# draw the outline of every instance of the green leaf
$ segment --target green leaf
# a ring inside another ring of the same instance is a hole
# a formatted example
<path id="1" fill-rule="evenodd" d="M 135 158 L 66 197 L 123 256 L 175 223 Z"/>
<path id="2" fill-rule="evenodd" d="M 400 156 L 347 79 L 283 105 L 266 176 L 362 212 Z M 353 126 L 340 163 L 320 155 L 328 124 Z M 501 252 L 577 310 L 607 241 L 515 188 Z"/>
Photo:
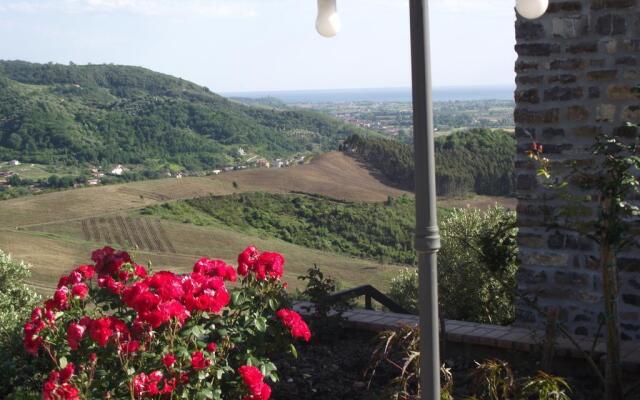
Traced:
<path id="1" fill-rule="evenodd" d="M 298 353 L 296 347 L 292 344 L 290 344 L 290 349 L 293 356 L 293 357 L 297 359 L 298 357 Z"/>
<path id="2" fill-rule="evenodd" d="M 66 357 L 60 357 L 59 361 L 59 365 L 61 369 L 66 367 L 68 363 Z"/>
<path id="3" fill-rule="evenodd" d="M 261 317 L 259 317 L 255 319 L 254 324 L 256 328 L 259 332 L 265 332 L 267 328 L 267 321 L 265 317 L 259 316 Z"/>
<path id="4" fill-rule="evenodd" d="M 260 364 L 260 361 L 256 358 L 252 356 L 249 356 L 247 359 L 247 365 L 252 366 L 256 366 Z"/>
<path id="5" fill-rule="evenodd" d="M 196 398 L 199 400 L 213 399 L 214 398 L 214 394 L 212 390 L 208 389 L 200 389 L 196 395 Z"/>
<path id="6" fill-rule="evenodd" d="M 241 293 L 236 291 L 232 293 L 231 300 L 232 305 L 237 306 L 239 303 Z"/>

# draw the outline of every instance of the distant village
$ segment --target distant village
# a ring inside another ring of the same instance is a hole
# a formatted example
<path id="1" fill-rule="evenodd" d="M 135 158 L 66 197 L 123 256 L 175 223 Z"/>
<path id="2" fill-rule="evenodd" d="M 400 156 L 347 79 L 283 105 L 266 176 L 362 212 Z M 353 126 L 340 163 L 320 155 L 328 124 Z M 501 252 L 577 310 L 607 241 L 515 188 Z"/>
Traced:
<path id="1" fill-rule="evenodd" d="M 36 193 L 46 188 L 56 188 L 90 186 L 95 186 L 116 181 L 127 181 L 126 176 L 137 171 L 139 167 L 134 165 L 128 166 L 120 164 L 105 166 L 91 166 L 83 177 L 78 177 L 73 181 L 58 185 L 51 185 L 51 176 L 58 176 L 53 173 L 46 179 L 28 179 L 23 176 L 22 171 L 37 168 L 36 164 L 24 164 L 19 160 L 10 160 L 8 161 L 0 161 L 0 189 L 15 186 L 27 187 L 31 193 Z M 167 170 L 162 177 L 180 179 L 187 176 L 198 176 L 217 175 L 234 171 L 258 168 L 285 168 L 304 163 L 309 159 L 304 155 L 299 155 L 294 157 L 269 159 L 250 153 L 241 147 L 237 149 L 234 163 L 217 169 L 202 171 L 173 171 Z"/>

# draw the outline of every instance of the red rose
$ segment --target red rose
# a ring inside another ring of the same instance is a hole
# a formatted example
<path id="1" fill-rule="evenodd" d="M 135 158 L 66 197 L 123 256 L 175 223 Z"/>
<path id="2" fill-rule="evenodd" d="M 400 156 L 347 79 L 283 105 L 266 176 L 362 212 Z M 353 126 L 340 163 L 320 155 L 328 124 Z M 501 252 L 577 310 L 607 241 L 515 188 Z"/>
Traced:
<path id="1" fill-rule="evenodd" d="M 80 395 L 79 390 L 69 382 L 74 373 L 74 367 L 73 363 L 69 363 L 65 368 L 59 371 L 52 371 L 43 386 L 43 400 L 80 400 Z"/>
<path id="2" fill-rule="evenodd" d="M 283 325 L 289 329 L 292 336 L 295 338 L 304 340 L 308 342 L 311 337 L 311 333 L 307 325 L 300 315 L 295 311 L 288 309 L 282 309 L 277 311 L 276 315 L 279 318 Z"/>
<path id="3" fill-rule="evenodd" d="M 152 288 L 153 288 L 163 301 L 168 301 L 181 298 L 184 294 L 181 279 L 174 273 L 166 271 L 161 271 L 144 280 Z"/>
<path id="4" fill-rule="evenodd" d="M 58 311 L 62 311 L 66 310 L 69 306 L 68 301 L 68 296 L 69 290 L 65 285 L 55 291 L 53 298 L 45 302 L 45 307 L 48 309 Z"/>
<path id="5" fill-rule="evenodd" d="M 244 398 L 246 400 L 269 400 L 271 393 L 271 388 L 267 384 L 263 382 L 264 377 L 258 368 L 251 366 L 245 366 L 247 365 L 239 367 L 238 372 L 241 376 L 251 395 Z"/>
<path id="6" fill-rule="evenodd" d="M 169 369 L 172 367 L 176 360 L 176 359 L 174 355 L 169 353 L 170 354 L 166 354 L 163 358 L 162 361 L 166 368 Z"/>
<path id="7" fill-rule="evenodd" d="M 86 330 L 86 326 L 76 323 L 70 323 L 67 329 L 67 339 L 70 349 L 77 350 L 84 334 Z"/>
<path id="8" fill-rule="evenodd" d="M 208 344 L 206 348 L 208 352 L 213 353 L 217 350 L 217 344 L 214 342 L 212 342 Z"/>
<path id="9" fill-rule="evenodd" d="M 122 282 L 117 281 L 111 276 L 105 276 L 98 278 L 98 283 L 99 287 L 107 288 L 111 292 L 118 295 L 122 292 L 125 286 Z"/>
<path id="10" fill-rule="evenodd" d="M 100 347 L 105 347 L 107 343 L 113 334 L 113 330 L 111 328 L 111 319 L 107 317 L 97 319 L 93 320 L 92 319 L 89 325 L 89 332 L 91 339 L 95 341 Z"/>
<path id="11" fill-rule="evenodd" d="M 89 289 L 87 285 L 83 283 L 79 283 L 75 285 L 74 285 L 71 292 L 73 297 L 76 297 L 80 299 L 83 299 L 88 295 Z"/>
<path id="12" fill-rule="evenodd" d="M 259 253 L 255 246 L 248 246 L 238 257 L 238 274 L 245 276 L 248 274 L 248 271 L 252 270 L 258 258 Z"/>
<path id="13" fill-rule="evenodd" d="M 118 272 L 123 265 L 129 263 L 133 263 L 128 253 L 124 252 L 116 252 L 112 247 L 106 247 L 102 249 L 96 250 L 92 253 L 92 259 L 95 263 L 95 268 L 99 275 L 105 276 L 108 275 L 110 276 Z"/>
<path id="14" fill-rule="evenodd" d="M 283 256 L 278 253 L 266 252 L 261 254 L 258 260 L 258 268 L 262 276 L 257 278 L 263 280 L 265 274 L 270 277 L 278 279 L 283 276 L 284 270 L 284 266 L 285 260 Z"/>
<path id="15" fill-rule="evenodd" d="M 145 267 L 142 266 L 137 264 L 135 265 L 134 266 L 134 274 L 138 277 L 142 278 L 146 278 L 147 276 L 147 272 L 145 268 Z"/>
<path id="16" fill-rule="evenodd" d="M 73 284 L 71 285 L 77 284 L 83 281 L 84 279 L 83 275 L 79 272 L 74 270 L 74 271 L 71 272 L 68 277 L 68 283 L 66 284 Z"/>
<path id="17" fill-rule="evenodd" d="M 229 281 L 234 282 L 238 279 L 234 268 L 228 265 L 222 260 L 213 260 L 205 258 L 202 258 L 196 262 L 193 268 L 193 272 L 196 273 L 209 276 L 217 276 Z"/>
<path id="18" fill-rule="evenodd" d="M 204 355 L 201 351 L 197 351 L 192 353 L 191 358 L 191 364 L 194 369 L 197 370 L 205 369 L 211 365 L 211 360 L 207 359 L 205 359 Z"/>
<path id="19" fill-rule="evenodd" d="M 131 340 L 133 341 L 129 341 L 121 343 L 119 347 L 120 352 L 125 354 L 129 354 L 134 353 L 138 351 L 140 347 L 140 343 L 136 340 Z"/>
<path id="20" fill-rule="evenodd" d="M 82 275 L 85 280 L 89 280 L 94 276 L 95 272 L 95 270 L 93 266 L 89 265 L 79 265 L 81 266 L 77 267 L 75 271 L 76 271 L 82 274 Z"/>

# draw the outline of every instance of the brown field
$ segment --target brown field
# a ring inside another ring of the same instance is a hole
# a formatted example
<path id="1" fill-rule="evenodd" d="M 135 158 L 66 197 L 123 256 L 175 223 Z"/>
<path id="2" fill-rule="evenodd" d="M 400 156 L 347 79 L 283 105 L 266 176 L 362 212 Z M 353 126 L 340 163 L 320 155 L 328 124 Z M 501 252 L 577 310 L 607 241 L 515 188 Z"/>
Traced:
<path id="1" fill-rule="evenodd" d="M 361 201 L 380 202 L 386 200 L 389 195 L 396 197 L 408 192 L 391 187 L 383 182 L 373 173 L 353 158 L 339 152 L 330 152 L 317 157 L 310 163 L 291 168 L 273 169 L 269 170 L 259 169 L 241 171 L 230 174 L 221 174 L 220 179 L 227 182 L 236 182 L 240 190 L 246 189 L 253 190 L 257 188 L 274 192 L 286 192 L 295 191 L 321 194 L 333 198 L 354 201 Z"/>
<path id="2" fill-rule="evenodd" d="M 167 251 L 149 250 L 136 245 L 130 246 L 119 246 L 115 243 L 104 240 L 97 242 L 84 239 L 83 220 L 43 225 L 39 230 L 0 230 L 0 241 L 4 250 L 9 252 L 17 259 L 23 259 L 33 265 L 32 284 L 42 292 L 49 292 L 55 285 L 59 276 L 78 264 L 90 262 L 90 251 L 107 244 L 130 251 L 138 263 L 145 263 L 151 262 L 155 269 L 168 269 L 178 272 L 184 272 L 190 270 L 196 260 L 203 256 L 219 258 L 233 264 L 237 255 L 248 245 L 253 244 L 262 249 L 281 252 L 287 260 L 285 277 L 293 289 L 300 286 L 297 277 L 315 264 L 342 282 L 345 287 L 349 287 L 366 282 L 384 289 L 397 266 L 381 265 L 374 261 L 360 259 L 309 249 L 274 239 L 261 239 L 220 227 L 203 227 L 167 221 L 160 221 L 153 218 L 128 218 L 123 216 L 124 221 L 132 221 L 136 224 L 143 223 L 150 225 L 161 224 L 167 239 L 175 249 L 175 252 Z"/>
<path id="3" fill-rule="evenodd" d="M 204 256 L 220 258 L 232 264 L 237 254 L 250 244 L 254 244 L 260 248 L 283 253 L 287 259 L 286 278 L 293 288 L 300 287 L 297 277 L 316 264 L 343 283 L 345 287 L 369 283 L 381 289 L 385 288 L 397 267 L 316 250 L 312 250 L 275 239 L 265 239 L 237 232 L 223 226 L 201 227 L 157 219 L 139 215 L 138 210 L 148 205 L 211 194 L 220 195 L 249 191 L 289 192 L 293 191 L 314 193 L 345 200 L 375 202 L 408 193 L 387 185 L 353 159 L 341 153 L 335 152 L 318 156 L 308 164 L 282 169 L 260 169 L 226 173 L 219 176 L 148 181 L 64 191 L 0 202 L 0 248 L 33 265 L 32 284 L 42 293 L 50 292 L 55 285 L 59 276 L 79 264 L 89 262 L 91 250 L 107 244 L 130 251 L 139 263 L 151 262 L 154 267 L 182 272 L 189 270 L 198 258 Z M 464 199 L 446 199 L 440 203 L 448 207 L 463 207 L 467 205 L 484 208 L 498 201 L 506 205 L 513 203 L 510 199 L 477 196 Z"/>
<path id="4" fill-rule="evenodd" d="M 11 253 L 17 259 L 23 259 L 33 264 L 33 285 L 43 292 L 49 291 L 55 286 L 58 276 L 79 263 L 89 262 L 90 250 L 107 244 L 129 250 L 136 255 L 139 262 L 150 262 L 160 267 L 186 272 L 200 256 L 218 257 L 231 262 L 250 243 L 265 249 L 282 252 L 288 260 L 287 278 L 294 288 L 298 285 L 297 276 L 316 263 L 348 286 L 366 282 L 385 287 L 394 267 L 383 266 L 373 261 L 362 260 L 304 248 L 276 240 L 265 240 L 232 231 L 222 227 L 200 227 L 137 216 L 136 210 L 155 203 L 210 194 L 223 195 L 239 191 L 254 191 L 259 190 L 277 192 L 302 191 L 355 201 L 383 201 L 390 195 L 396 196 L 405 192 L 384 185 L 351 158 L 337 152 L 319 156 L 309 164 L 285 169 L 267 169 L 233 172 L 213 177 L 170 179 L 70 190 L 0 202 L 0 248 Z M 234 189 L 234 180 L 239 188 Z"/>
<path id="5" fill-rule="evenodd" d="M 0 202 L 0 226 L 10 228 L 21 227 L 86 218 L 140 208 L 159 202 L 196 197 L 210 194 L 223 195 L 241 191 L 262 191 L 281 192 L 300 191 L 320 194 L 335 198 L 356 201 L 382 201 L 387 199 L 388 195 L 396 196 L 406 193 L 381 183 L 373 174 L 361 166 L 352 158 L 338 152 L 333 152 L 316 157 L 311 163 L 295 167 L 279 169 L 260 169 L 230 172 L 218 176 L 175 179 L 165 179 L 69 190 L 40 195 L 14 199 Z M 238 189 L 234 189 L 233 184 L 234 180 L 238 185 Z"/>

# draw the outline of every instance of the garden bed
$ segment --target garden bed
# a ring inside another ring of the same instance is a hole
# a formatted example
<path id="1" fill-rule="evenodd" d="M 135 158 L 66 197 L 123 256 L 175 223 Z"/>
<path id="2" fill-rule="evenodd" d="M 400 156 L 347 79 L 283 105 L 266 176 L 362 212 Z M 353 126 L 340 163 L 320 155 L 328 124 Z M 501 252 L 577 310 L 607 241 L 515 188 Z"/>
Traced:
<path id="1" fill-rule="evenodd" d="M 324 340 L 314 340 L 309 344 L 298 346 L 298 360 L 293 360 L 288 356 L 276 357 L 275 362 L 279 368 L 280 381 L 273 386 L 273 398 L 285 400 L 314 399 L 390 399 L 393 393 L 392 379 L 396 376 L 395 371 L 389 367 L 383 367 L 377 370 L 374 378 L 369 385 L 369 378 L 366 374 L 376 343 L 376 333 L 352 329 L 347 329 L 330 341 Z M 454 399 L 464 399 L 475 394 L 473 375 L 479 362 L 490 359 L 499 359 L 507 361 L 515 373 L 516 378 L 535 375 L 540 367 L 540 358 L 538 354 L 455 343 L 447 343 L 446 363 L 452 374 L 454 382 L 453 395 Z M 554 363 L 551 373 L 565 378 L 573 390 L 569 395 L 572 400 L 602 400 L 598 379 L 593 375 L 584 361 L 576 359 L 558 358 Z M 627 379 L 629 385 L 638 380 L 636 375 L 629 373 Z M 628 400 L 640 399 L 640 393 L 630 393 Z"/>

